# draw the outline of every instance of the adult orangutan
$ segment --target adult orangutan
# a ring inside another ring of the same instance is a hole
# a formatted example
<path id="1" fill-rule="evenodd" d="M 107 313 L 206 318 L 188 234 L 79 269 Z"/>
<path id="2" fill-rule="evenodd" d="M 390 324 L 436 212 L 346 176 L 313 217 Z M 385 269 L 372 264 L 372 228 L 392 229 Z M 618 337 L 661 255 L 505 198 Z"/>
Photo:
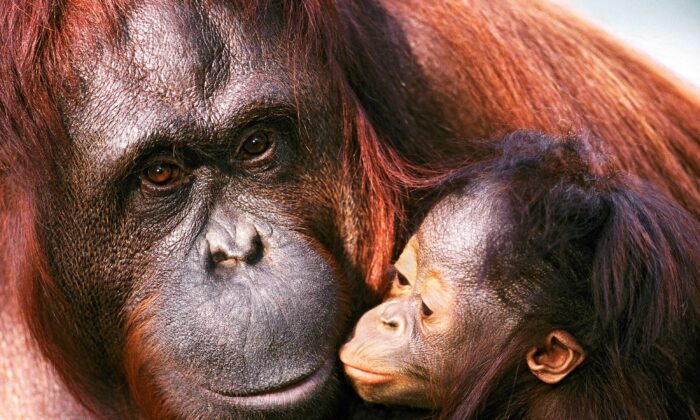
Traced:
<path id="1" fill-rule="evenodd" d="M 347 330 L 349 318 L 363 308 L 381 285 L 361 280 L 379 278 L 423 191 L 448 170 L 485 157 L 478 140 L 521 126 L 550 133 L 589 131 L 628 169 L 675 197 L 687 210 L 700 215 L 700 188 L 695 181 L 700 171 L 700 103 L 677 84 L 605 36 L 552 5 L 528 0 L 470 1 L 206 1 L 112 0 L 99 2 L 34 0 L 22 2 L 0 1 L 0 133 L 2 308 L 0 349 L 3 415 L 14 417 L 78 416 L 87 410 L 99 416 L 241 417 L 325 415 L 337 399 L 335 352 Z"/>

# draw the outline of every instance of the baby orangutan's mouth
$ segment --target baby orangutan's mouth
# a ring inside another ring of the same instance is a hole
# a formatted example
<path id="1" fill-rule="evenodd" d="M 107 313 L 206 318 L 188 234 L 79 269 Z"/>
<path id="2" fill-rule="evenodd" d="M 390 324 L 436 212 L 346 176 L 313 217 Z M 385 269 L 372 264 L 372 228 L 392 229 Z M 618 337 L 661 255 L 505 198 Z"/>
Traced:
<path id="1" fill-rule="evenodd" d="M 392 379 L 392 376 L 387 374 L 375 372 L 359 368 L 345 364 L 344 367 L 345 373 L 354 381 L 364 384 L 380 384 L 388 382 Z"/>

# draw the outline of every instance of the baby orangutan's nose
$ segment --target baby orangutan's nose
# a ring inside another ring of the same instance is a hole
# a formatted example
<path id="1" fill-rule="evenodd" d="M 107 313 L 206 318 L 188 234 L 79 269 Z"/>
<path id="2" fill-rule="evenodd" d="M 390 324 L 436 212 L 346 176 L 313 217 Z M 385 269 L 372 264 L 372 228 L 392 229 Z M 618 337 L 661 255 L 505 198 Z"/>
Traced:
<path id="1" fill-rule="evenodd" d="M 385 332 L 389 332 L 393 334 L 402 334 L 405 328 L 406 322 L 406 309 L 404 303 L 399 301 L 400 302 L 387 302 L 379 318 L 381 323 L 381 329 Z"/>

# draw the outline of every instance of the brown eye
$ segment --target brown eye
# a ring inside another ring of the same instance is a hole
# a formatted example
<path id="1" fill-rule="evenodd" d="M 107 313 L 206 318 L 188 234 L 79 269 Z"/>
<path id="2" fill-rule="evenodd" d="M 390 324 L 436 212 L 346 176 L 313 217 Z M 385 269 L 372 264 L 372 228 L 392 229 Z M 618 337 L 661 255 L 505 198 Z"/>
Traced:
<path id="1" fill-rule="evenodd" d="M 151 183 L 160 186 L 164 186 L 180 179 L 181 175 L 181 169 L 176 165 L 168 163 L 157 163 L 147 168 L 144 172 L 145 179 Z"/>
<path id="2" fill-rule="evenodd" d="M 406 277 L 404 275 L 399 272 L 397 274 L 397 283 L 401 286 L 409 286 L 410 284 Z"/>
<path id="3" fill-rule="evenodd" d="M 422 302 L 421 305 L 421 312 L 424 317 L 428 317 L 432 315 L 433 313 L 433 311 L 424 303 L 426 302 Z"/>
<path id="4" fill-rule="evenodd" d="M 271 133 L 261 131 L 257 131 L 247 138 L 244 142 L 241 148 L 241 154 L 244 159 L 250 159 L 263 154 L 269 149 L 272 143 Z"/>

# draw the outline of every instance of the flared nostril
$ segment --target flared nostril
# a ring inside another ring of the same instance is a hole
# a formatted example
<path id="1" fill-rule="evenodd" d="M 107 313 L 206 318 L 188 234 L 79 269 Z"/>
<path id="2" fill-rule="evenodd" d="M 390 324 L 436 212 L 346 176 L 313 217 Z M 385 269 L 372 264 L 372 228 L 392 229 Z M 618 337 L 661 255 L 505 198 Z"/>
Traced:
<path id="1" fill-rule="evenodd" d="M 396 329 L 400 326 L 399 325 L 398 321 L 394 320 L 388 320 L 382 319 L 382 324 L 386 327 L 390 329 Z"/>
<path id="2" fill-rule="evenodd" d="M 211 227 L 205 238 L 207 242 L 211 262 L 215 265 L 220 266 L 230 266 L 241 263 L 252 265 L 260 261 L 263 255 L 263 245 L 262 240 L 257 230 L 253 224 L 248 222 L 243 222 L 230 227 L 226 227 L 220 224 Z"/>
<path id="3" fill-rule="evenodd" d="M 263 244 L 259 234 L 255 236 L 251 241 L 250 246 L 243 259 L 248 265 L 254 265 L 262 259 L 263 253 Z"/>
<path id="4" fill-rule="evenodd" d="M 232 266 L 239 263 L 239 259 L 235 257 L 228 253 L 218 251 L 211 254 L 211 261 L 213 265 L 227 267 Z"/>
<path id="5" fill-rule="evenodd" d="M 402 325 L 403 321 L 400 315 L 395 313 L 385 313 L 380 317 L 380 321 L 384 329 L 392 332 L 401 330 Z"/>
<path id="6" fill-rule="evenodd" d="M 404 305 L 400 302 L 386 302 L 379 317 L 382 327 L 385 331 L 392 332 L 402 332 L 406 319 L 405 321 Z"/>

